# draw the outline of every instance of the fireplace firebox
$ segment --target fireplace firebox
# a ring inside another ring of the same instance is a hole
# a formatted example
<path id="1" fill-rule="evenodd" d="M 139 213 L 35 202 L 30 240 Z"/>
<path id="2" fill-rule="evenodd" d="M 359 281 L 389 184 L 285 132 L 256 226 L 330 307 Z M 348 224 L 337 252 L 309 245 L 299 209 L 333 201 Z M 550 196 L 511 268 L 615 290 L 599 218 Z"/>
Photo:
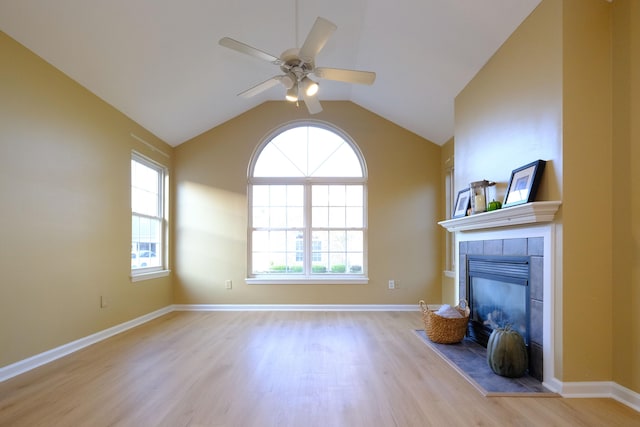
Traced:
<path id="1" fill-rule="evenodd" d="M 508 325 L 522 335 L 528 347 L 530 340 L 530 310 L 529 281 L 530 274 L 529 257 L 503 256 L 469 255 L 467 259 L 467 272 L 468 276 L 467 285 L 467 292 L 471 314 L 468 329 L 469 337 L 482 345 L 486 347 L 489 336 L 494 329 Z"/>
<path id="2" fill-rule="evenodd" d="M 482 327 L 470 321 L 475 327 L 469 329 L 467 338 L 477 340 L 480 344 L 485 346 L 492 329 L 483 323 L 487 319 L 486 313 L 491 313 L 491 321 L 500 321 L 500 316 L 506 317 L 501 321 L 507 321 L 513 325 L 516 323 L 527 326 L 516 326 L 520 333 L 526 327 L 525 337 L 529 354 L 529 375 L 541 381 L 544 377 L 543 318 L 543 311 L 545 295 L 543 288 L 544 266 L 544 237 L 527 237 L 519 238 L 459 241 L 459 295 L 468 301 L 471 309 L 474 302 L 470 295 L 470 287 L 469 268 L 474 282 L 479 281 L 479 290 L 474 291 L 474 299 L 478 297 L 478 292 L 483 292 L 482 288 L 491 289 L 487 293 L 492 296 L 502 296 L 507 292 L 504 287 L 508 286 L 512 288 L 510 298 L 516 299 L 522 306 L 522 292 L 525 296 L 525 317 L 518 313 L 494 313 L 495 309 L 483 309 L 485 318 L 481 321 Z M 487 283 L 487 279 L 499 282 L 497 283 Z M 494 262 L 502 260 L 506 262 Z"/>

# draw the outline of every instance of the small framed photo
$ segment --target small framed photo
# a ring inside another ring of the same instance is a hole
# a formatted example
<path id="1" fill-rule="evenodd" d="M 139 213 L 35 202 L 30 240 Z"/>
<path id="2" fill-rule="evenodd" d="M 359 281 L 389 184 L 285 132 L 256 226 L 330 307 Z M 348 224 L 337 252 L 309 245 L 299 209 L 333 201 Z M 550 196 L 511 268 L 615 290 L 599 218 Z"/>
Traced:
<path id="1" fill-rule="evenodd" d="M 546 162 L 543 160 L 538 160 L 518 168 L 512 171 L 510 181 L 505 196 L 503 207 L 507 207 L 531 202 L 535 200 L 536 194 Z"/>
<path id="2" fill-rule="evenodd" d="M 458 193 L 455 206 L 453 213 L 452 218 L 458 218 L 466 216 L 467 212 L 470 207 L 470 187 L 462 190 L 461 189 Z"/>

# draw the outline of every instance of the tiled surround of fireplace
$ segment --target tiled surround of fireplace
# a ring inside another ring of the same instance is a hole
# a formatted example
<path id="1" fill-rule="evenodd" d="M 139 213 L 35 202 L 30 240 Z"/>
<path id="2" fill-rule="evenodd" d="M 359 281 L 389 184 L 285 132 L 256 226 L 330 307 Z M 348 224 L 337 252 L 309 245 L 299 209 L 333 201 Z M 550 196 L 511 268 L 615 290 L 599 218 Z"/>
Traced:
<path id="1" fill-rule="evenodd" d="M 530 298 L 530 375 L 542 381 L 543 377 L 543 317 L 544 295 L 543 279 L 544 271 L 544 237 L 525 237 L 517 238 L 464 241 L 459 241 L 459 284 L 459 295 L 461 299 L 469 299 L 467 293 L 468 289 L 467 276 L 467 255 L 509 256 L 529 256 L 530 270 L 530 280 L 529 284 Z"/>

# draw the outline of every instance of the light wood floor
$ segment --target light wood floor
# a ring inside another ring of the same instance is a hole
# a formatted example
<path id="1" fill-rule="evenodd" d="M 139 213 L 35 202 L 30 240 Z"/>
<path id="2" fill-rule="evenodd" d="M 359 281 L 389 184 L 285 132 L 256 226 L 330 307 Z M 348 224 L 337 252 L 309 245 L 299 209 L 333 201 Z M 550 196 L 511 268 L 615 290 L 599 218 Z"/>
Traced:
<path id="1" fill-rule="evenodd" d="M 610 399 L 574 399 L 518 397 L 484 397 L 416 337 L 411 330 L 423 327 L 419 313 L 367 312 L 175 312 L 0 384 L 0 426 L 166 426 L 171 427 L 194 426 L 350 426 L 640 426 L 640 413 Z"/>

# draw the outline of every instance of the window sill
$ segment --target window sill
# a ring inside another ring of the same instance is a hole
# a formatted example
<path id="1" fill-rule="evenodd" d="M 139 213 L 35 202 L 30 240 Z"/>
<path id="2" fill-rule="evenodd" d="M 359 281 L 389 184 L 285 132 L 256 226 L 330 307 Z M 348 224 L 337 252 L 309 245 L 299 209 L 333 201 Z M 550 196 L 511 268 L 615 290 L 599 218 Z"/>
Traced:
<path id="1" fill-rule="evenodd" d="M 130 275 L 131 282 L 136 282 L 148 280 L 158 278 L 169 276 L 172 270 L 158 270 L 160 271 L 147 272 L 139 273 Z"/>
<path id="2" fill-rule="evenodd" d="M 367 277 L 301 277 L 296 278 L 279 276 L 279 277 L 246 278 L 245 281 L 248 285 L 326 285 L 336 285 L 369 284 L 369 278 Z"/>

